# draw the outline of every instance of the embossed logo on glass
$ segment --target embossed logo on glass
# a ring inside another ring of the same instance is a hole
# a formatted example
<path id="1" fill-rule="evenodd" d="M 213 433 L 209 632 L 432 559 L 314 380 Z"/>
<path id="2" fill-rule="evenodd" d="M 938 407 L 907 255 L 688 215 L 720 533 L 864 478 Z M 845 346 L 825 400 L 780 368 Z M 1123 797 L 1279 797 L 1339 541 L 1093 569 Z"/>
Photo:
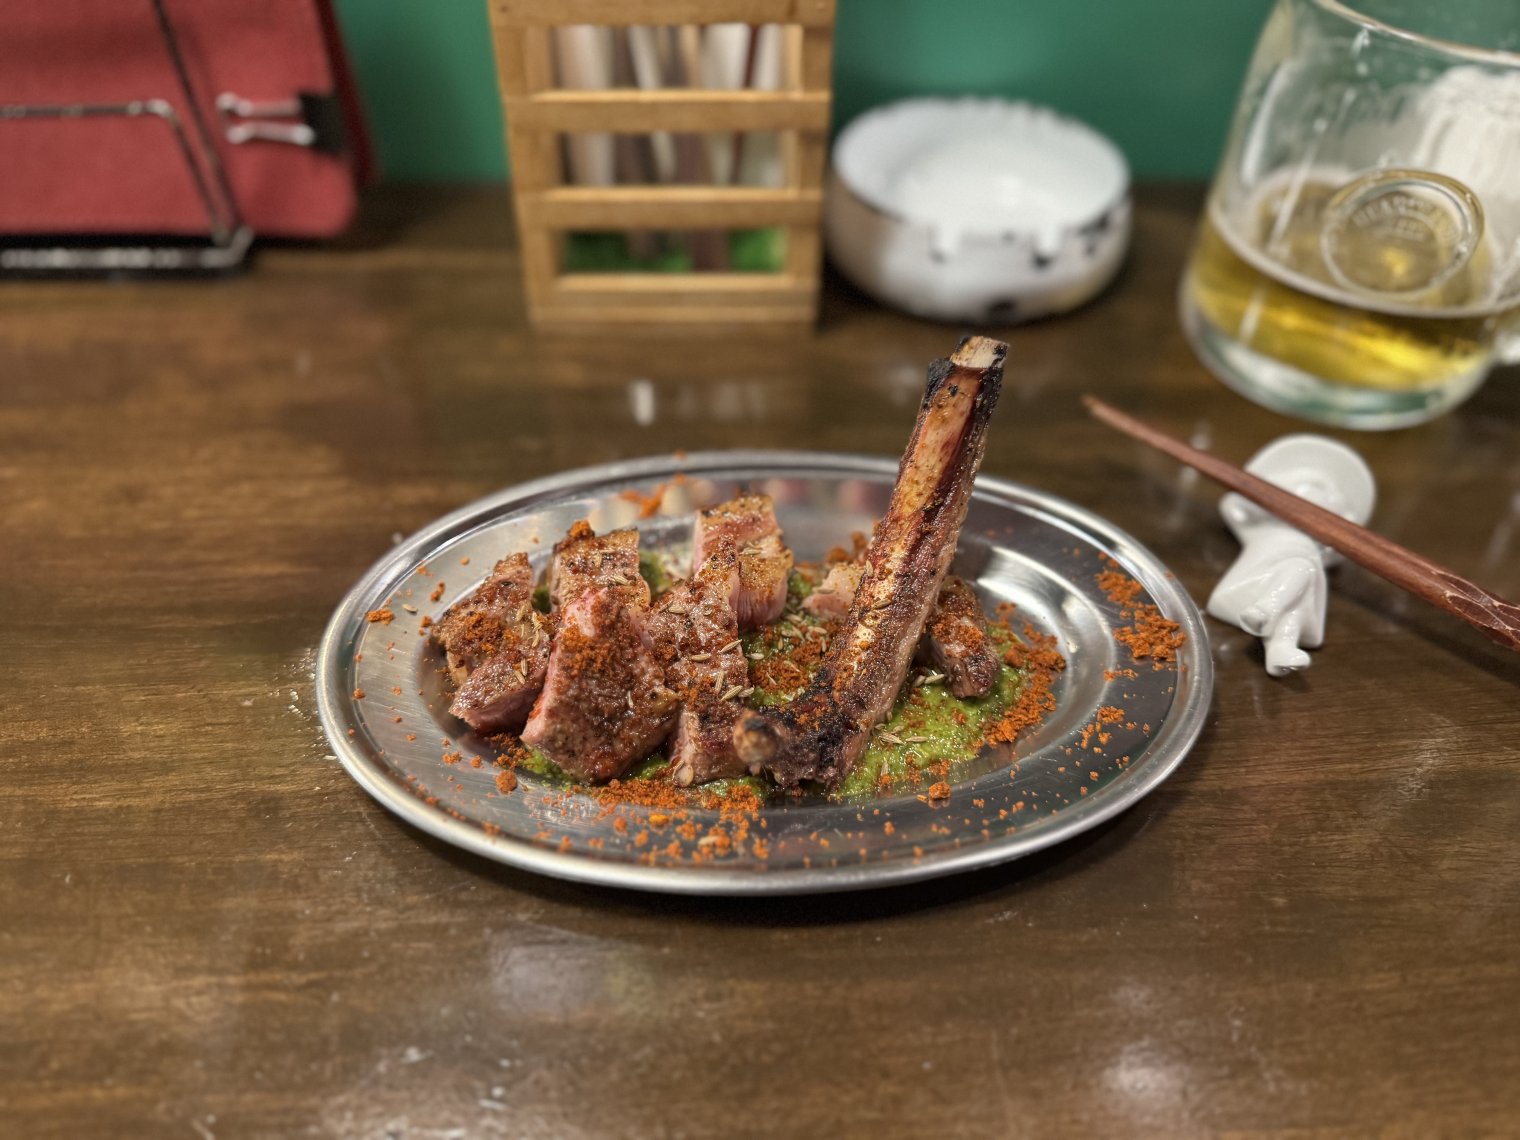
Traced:
<path id="1" fill-rule="evenodd" d="M 1466 266 L 1480 244 L 1484 223 L 1482 208 L 1475 194 L 1456 179 L 1426 171 L 1387 169 L 1363 176 L 1338 189 L 1328 203 L 1320 238 L 1325 265 L 1338 284 L 1351 291 L 1388 296 L 1410 296 L 1437 288 Z"/>

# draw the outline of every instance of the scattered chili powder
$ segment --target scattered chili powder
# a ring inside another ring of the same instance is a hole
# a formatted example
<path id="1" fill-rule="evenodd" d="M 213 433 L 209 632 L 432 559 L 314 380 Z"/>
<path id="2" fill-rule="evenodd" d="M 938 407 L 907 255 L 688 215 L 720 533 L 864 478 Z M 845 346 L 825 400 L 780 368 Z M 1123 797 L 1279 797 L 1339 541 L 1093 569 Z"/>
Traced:
<path id="1" fill-rule="evenodd" d="M 665 494 L 674 486 L 684 484 L 688 477 L 683 473 L 677 473 L 673 478 L 656 486 L 647 495 L 632 488 L 619 492 L 619 497 L 638 506 L 638 517 L 643 520 L 653 517 L 661 508 Z"/>
<path id="2" fill-rule="evenodd" d="M 517 775 L 510 769 L 505 769 L 497 773 L 495 780 L 497 791 L 504 795 L 509 794 L 514 791 L 518 783 Z"/>
<path id="3" fill-rule="evenodd" d="M 1112 559 L 1104 558 L 1107 568 L 1096 576 L 1097 584 L 1111 602 L 1120 608 L 1121 617 L 1132 624 L 1116 631 L 1115 639 L 1128 647 L 1135 660 L 1150 659 L 1157 670 L 1176 660 L 1176 652 L 1186 640 L 1177 622 L 1164 617 L 1156 604 L 1141 601 L 1142 588 L 1139 582 L 1124 573 Z"/>
<path id="4" fill-rule="evenodd" d="M 358 700 L 364 699 L 366 695 L 364 691 L 360 688 L 355 688 L 352 693 L 353 699 Z"/>
<path id="5" fill-rule="evenodd" d="M 1039 725 L 1057 706 L 1053 689 L 1055 679 L 1066 667 L 1066 661 L 1056 648 L 1057 640 L 1054 635 L 1046 634 L 1025 623 L 1021 643 L 1015 643 L 1005 654 L 1005 663 L 1025 671 L 1024 683 L 1016 699 L 998 720 L 983 732 L 987 744 L 1012 743 L 1023 730 Z M 1006 623 L 1008 615 L 1000 612 L 999 619 Z"/>
<path id="6" fill-rule="evenodd" d="M 366 612 L 366 620 L 370 623 L 376 623 L 389 624 L 394 618 L 394 612 L 387 608 L 380 608 Z"/>
<path id="7" fill-rule="evenodd" d="M 439 601 L 446 589 L 446 585 L 444 581 L 440 579 L 429 595 L 429 600 L 435 603 Z"/>

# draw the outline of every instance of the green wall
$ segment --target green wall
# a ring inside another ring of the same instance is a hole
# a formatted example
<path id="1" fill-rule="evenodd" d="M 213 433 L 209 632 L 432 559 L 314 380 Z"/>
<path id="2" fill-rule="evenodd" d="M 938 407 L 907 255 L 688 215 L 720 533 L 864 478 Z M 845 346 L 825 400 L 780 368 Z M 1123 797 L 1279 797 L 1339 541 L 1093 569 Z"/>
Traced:
<path id="1" fill-rule="evenodd" d="M 918 93 L 995 93 L 1046 103 L 1090 122 L 1119 142 L 1140 177 L 1206 177 L 1215 163 L 1244 66 L 1271 0 L 839 0 L 835 70 L 836 124 L 879 102 Z M 370 117 L 383 176 L 389 180 L 472 181 L 501 179 L 507 170 L 485 0 L 336 0 L 339 14 Z"/>

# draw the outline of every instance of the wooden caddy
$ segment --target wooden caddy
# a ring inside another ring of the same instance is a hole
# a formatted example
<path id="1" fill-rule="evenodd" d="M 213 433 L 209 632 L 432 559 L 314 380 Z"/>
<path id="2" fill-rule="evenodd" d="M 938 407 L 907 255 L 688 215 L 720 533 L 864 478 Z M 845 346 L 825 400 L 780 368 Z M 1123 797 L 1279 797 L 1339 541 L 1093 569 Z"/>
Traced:
<path id="1" fill-rule="evenodd" d="M 816 317 L 820 277 L 822 185 L 830 110 L 830 78 L 835 0 L 489 0 L 499 79 L 504 105 L 528 312 L 531 322 L 545 328 L 584 328 L 590 325 L 717 325 L 811 327 Z M 555 25 L 707 24 L 725 22 L 784 25 L 786 46 L 782 90 L 633 89 L 571 90 L 555 87 L 550 29 Z M 784 181 L 781 187 L 682 185 L 573 186 L 564 183 L 559 134 L 574 131 L 643 132 L 775 131 L 782 139 Z M 567 273 L 562 268 L 563 234 L 571 230 L 733 229 L 784 226 L 786 258 L 781 272 Z"/>

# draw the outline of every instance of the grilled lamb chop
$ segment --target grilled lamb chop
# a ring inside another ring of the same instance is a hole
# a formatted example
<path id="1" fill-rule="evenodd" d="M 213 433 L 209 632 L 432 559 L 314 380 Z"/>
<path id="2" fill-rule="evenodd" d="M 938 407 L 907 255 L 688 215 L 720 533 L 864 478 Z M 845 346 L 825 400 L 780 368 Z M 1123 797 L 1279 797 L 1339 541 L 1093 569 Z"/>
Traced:
<path id="1" fill-rule="evenodd" d="M 959 577 L 947 576 L 918 646 L 917 658 L 945 675 L 947 688 L 958 698 L 984 697 L 996 682 L 1001 665 L 1000 655 L 988 634 L 986 619 L 973 588 Z"/>
<path id="2" fill-rule="evenodd" d="M 533 572 L 527 555 L 518 553 L 498 561 L 485 581 L 473 592 L 449 608 L 432 628 L 431 637 L 445 651 L 449 669 L 456 683 L 463 683 L 469 673 L 500 652 L 504 636 L 528 619 L 520 610 L 526 602 L 531 610 Z"/>
<path id="3" fill-rule="evenodd" d="M 741 630 L 752 630 L 775 620 L 783 610 L 786 602 L 788 577 L 793 564 L 793 554 L 783 545 L 771 498 L 760 493 L 737 497 L 698 513 L 694 536 L 693 569 L 703 566 L 710 552 L 725 543 L 732 543 L 737 552 L 737 574 L 733 582 L 732 604 Z"/>
<path id="4" fill-rule="evenodd" d="M 678 705 L 677 696 L 666 687 L 664 669 L 652 652 L 647 609 L 630 596 L 626 582 L 582 588 L 562 607 L 542 689 L 520 737 L 579 780 L 603 781 L 619 775 L 635 762 L 650 754 L 669 734 Z"/>
<path id="5" fill-rule="evenodd" d="M 586 520 L 579 520 L 555 546 L 548 585 L 557 625 L 541 691 L 520 737 L 575 777 L 590 780 L 610 780 L 653 751 L 670 731 L 676 708 L 676 696 L 665 687 L 663 666 L 654 655 L 648 627 L 650 591 L 638 568 L 638 531 L 629 528 L 597 537 Z"/>
<path id="6" fill-rule="evenodd" d="M 945 674 L 949 690 L 959 698 L 984 697 L 995 683 L 1002 662 L 987 632 L 987 621 L 972 586 L 952 574 L 946 577 L 917 648 L 915 660 Z M 824 620 L 836 620 L 847 615 L 866 565 L 862 562 L 847 561 L 834 564 L 819 587 L 802 602 L 803 608 Z"/>
<path id="7" fill-rule="evenodd" d="M 591 586 L 617 588 L 632 602 L 646 609 L 650 601 L 650 590 L 639 570 L 639 537 L 636 529 L 623 529 L 597 537 L 584 519 L 571 525 L 565 538 L 555 545 L 549 578 L 550 599 L 555 607 L 563 607 Z"/>
<path id="8" fill-rule="evenodd" d="M 681 706 L 669 751 L 675 783 L 682 785 L 742 774 L 747 768 L 733 749 L 733 731 L 743 707 L 733 698 L 748 685 L 748 664 L 740 644 L 737 622 L 731 599 L 739 567 L 730 543 L 730 550 L 712 550 L 701 569 L 661 598 L 649 620 L 657 654 L 665 664 L 666 684 L 679 695 Z"/>
<path id="9" fill-rule="evenodd" d="M 822 665 L 807 689 L 786 707 L 745 713 L 735 731 L 735 749 L 753 772 L 764 768 L 782 786 L 815 779 L 835 785 L 847 774 L 868 743 L 870 729 L 888 716 L 951 561 L 985 445 L 985 428 L 999 393 L 1007 345 L 983 337 L 968 337 L 950 358 L 933 363 L 916 424 L 901 463 L 888 511 L 876 528 L 866 555 L 866 567 L 843 629 L 832 639 Z"/>
<path id="10" fill-rule="evenodd" d="M 498 562 L 482 586 L 450 608 L 433 628 L 432 639 L 445 650 L 450 671 L 459 689 L 449 711 L 480 732 L 520 728 L 543 681 L 549 653 L 548 623 L 532 607 L 533 574 L 527 555 L 518 553 Z"/>
<path id="11" fill-rule="evenodd" d="M 513 649 L 499 654 L 475 670 L 458 690 L 450 708 L 451 713 L 479 732 L 514 731 L 521 729 L 544 682 L 549 655 L 550 640 L 548 635 L 540 632 L 541 641 L 536 644 L 528 638 L 519 638 Z"/>
<path id="12" fill-rule="evenodd" d="M 657 651 L 666 663 L 668 685 L 680 694 L 682 706 L 670 747 L 673 779 L 680 785 L 743 774 L 747 768 L 733 748 L 733 731 L 743 707 L 733 698 L 748 685 L 748 663 L 739 644 L 740 609 L 752 625 L 775 619 L 784 605 L 792 555 L 782 546 L 770 498 L 763 495 L 745 495 L 698 513 L 694 529 L 693 575 L 661 599 L 652 618 Z"/>

